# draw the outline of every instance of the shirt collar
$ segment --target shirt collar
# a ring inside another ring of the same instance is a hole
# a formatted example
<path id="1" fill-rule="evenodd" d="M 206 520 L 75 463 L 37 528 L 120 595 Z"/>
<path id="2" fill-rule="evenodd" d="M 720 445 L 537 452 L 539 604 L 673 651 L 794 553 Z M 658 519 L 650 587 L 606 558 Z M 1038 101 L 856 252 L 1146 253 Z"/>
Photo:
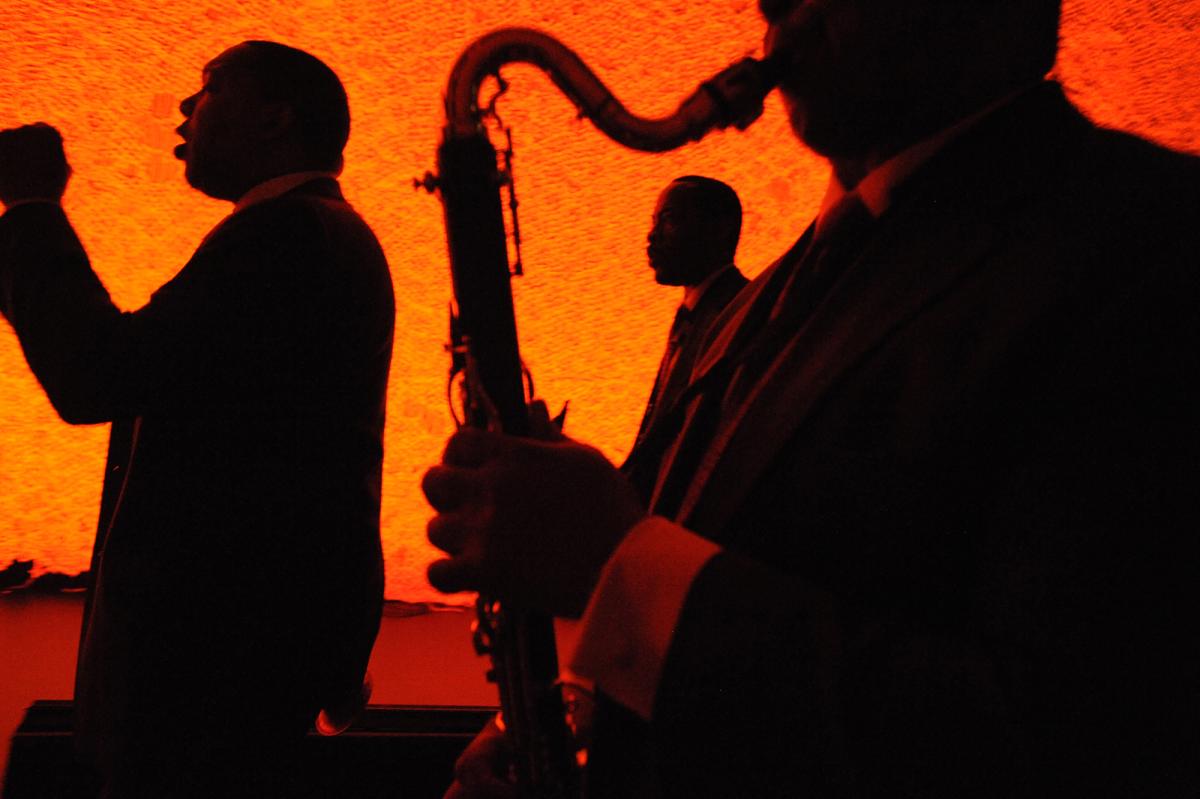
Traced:
<path id="1" fill-rule="evenodd" d="M 267 180 L 255 186 L 245 193 L 235 204 L 233 213 L 237 213 L 253 205 L 276 198 L 299 186 L 314 180 L 323 178 L 336 179 L 336 173 L 325 171 L 304 171 L 281 175 Z"/>
<path id="2" fill-rule="evenodd" d="M 731 262 L 725 266 L 716 270 L 699 283 L 692 286 L 685 287 L 683 304 L 689 311 L 694 310 L 700 299 L 710 286 L 714 283 L 723 275 L 734 268 L 734 263 Z"/>

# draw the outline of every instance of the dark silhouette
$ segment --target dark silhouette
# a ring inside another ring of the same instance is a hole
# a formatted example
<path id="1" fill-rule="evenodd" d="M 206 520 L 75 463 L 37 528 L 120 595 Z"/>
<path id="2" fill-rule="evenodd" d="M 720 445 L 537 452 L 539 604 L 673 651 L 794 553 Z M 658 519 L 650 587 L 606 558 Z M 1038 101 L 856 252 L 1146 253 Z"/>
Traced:
<path id="1" fill-rule="evenodd" d="M 738 296 L 701 360 L 648 517 L 628 484 L 596 451 L 572 441 L 529 442 L 471 430 L 455 435 L 424 487 L 438 513 L 428 537 L 450 555 L 429 569 L 440 589 L 485 588 L 511 602 L 570 617 L 587 610 L 572 669 L 595 680 L 602 695 L 586 777 L 595 796 L 1190 796 L 1200 791 L 1200 645 L 1196 641 L 1198 405 L 1189 386 L 1200 350 L 1196 256 L 1200 248 L 1200 160 L 1088 122 L 1046 75 L 1057 56 L 1057 1 L 846 0 L 834 3 L 762 0 L 767 52 L 789 54 L 781 88 L 795 134 L 831 162 L 836 180 L 814 228 Z M 493 771 L 483 738 L 459 770 L 461 796 Z"/>
<path id="2" fill-rule="evenodd" d="M 641 449 L 656 421 L 666 416 L 676 404 L 687 385 L 706 336 L 719 314 L 748 282 L 733 262 L 740 234 L 742 211 L 736 192 L 729 185 L 709 177 L 687 175 L 673 180 L 659 195 L 648 240 L 647 255 L 657 283 L 686 289 L 669 332 L 668 340 L 634 444 L 634 452 L 623 467 L 635 485 L 643 486 L 647 500 L 657 469 L 657 454 Z"/>
<path id="3" fill-rule="evenodd" d="M 0 590 L 15 588 L 23 585 L 28 582 L 34 565 L 32 560 L 21 561 L 13 559 L 8 566 L 0 570 Z"/>
<path id="4" fill-rule="evenodd" d="M 0 302 L 52 404 L 68 423 L 113 423 L 77 673 L 78 741 L 105 777 L 107 796 L 285 796 L 295 750 L 323 707 L 331 727 L 345 723 L 361 704 L 365 667 L 378 627 L 383 593 L 379 511 L 385 391 L 392 344 L 392 288 L 385 257 L 370 229 L 342 197 L 336 179 L 350 126 L 346 98 L 337 76 L 314 56 L 271 42 L 247 42 L 225 51 L 206 66 L 201 90 L 181 102 L 183 143 L 176 150 L 191 185 L 213 197 L 236 202 L 235 210 L 209 234 L 183 269 L 135 313 L 114 308 L 57 201 L 69 174 L 58 133 L 43 124 L 0 133 L 0 199 L 10 208 L 0 220 Z"/>

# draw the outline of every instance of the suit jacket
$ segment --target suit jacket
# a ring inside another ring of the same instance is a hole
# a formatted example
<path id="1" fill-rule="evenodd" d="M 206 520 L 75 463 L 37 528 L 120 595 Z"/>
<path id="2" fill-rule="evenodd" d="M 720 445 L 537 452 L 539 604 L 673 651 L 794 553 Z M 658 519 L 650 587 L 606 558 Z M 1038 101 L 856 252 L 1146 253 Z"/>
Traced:
<path id="1" fill-rule="evenodd" d="M 679 796 L 1186 796 L 1200 791 L 1200 648 L 1197 644 L 1197 404 L 1189 386 L 1197 364 L 1200 161 L 1088 123 L 1054 84 L 1044 84 L 991 115 L 949 145 L 907 183 L 820 304 L 782 343 L 739 407 L 728 408 L 683 497 L 678 520 L 725 546 L 694 581 L 674 633 L 650 725 L 640 727 L 614 712 L 590 759 L 597 795 L 637 795 L 612 775 L 638 774 L 643 794 Z M 736 298 L 697 369 L 699 379 L 715 367 L 788 254 Z"/>
<path id="2" fill-rule="evenodd" d="M 726 270 L 705 290 L 692 310 L 673 364 L 661 363 L 641 422 L 632 453 L 623 468 L 647 499 L 657 468 L 657 447 L 653 455 L 647 451 L 638 452 L 639 447 L 647 440 L 655 423 L 671 413 L 690 382 L 694 367 L 713 324 L 724 309 L 749 281 L 735 266 Z M 669 350 L 664 353 L 664 362 L 671 354 Z"/>
<path id="3" fill-rule="evenodd" d="M 335 181 L 321 178 L 229 217 L 209 235 L 184 268 L 135 313 L 115 309 L 61 209 L 50 205 L 18 206 L 0 218 L 0 305 L 56 410 L 68 423 L 113 423 L 77 673 L 76 694 L 80 741 L 106 766 L 163 751 L 203 751 L 220 743 L 304 730 L 319 710 L 360 687 L 381 612 L 383 575 L 379 531 L 382 437 L 393 324 L 392 286 L 385 257 L 371 230 L 343 198 Z"/>

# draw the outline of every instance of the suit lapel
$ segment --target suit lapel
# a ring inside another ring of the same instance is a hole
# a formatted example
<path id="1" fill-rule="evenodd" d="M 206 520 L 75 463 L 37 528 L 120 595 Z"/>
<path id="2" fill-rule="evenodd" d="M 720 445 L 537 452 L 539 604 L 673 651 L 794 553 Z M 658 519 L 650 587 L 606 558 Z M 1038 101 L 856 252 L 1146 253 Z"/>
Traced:
<path id="1" fill-rule="evenodd" d="M 691 382 L 696 383 L 703 379 L 723 358 L 754 324 L 746 325 L 751 316 L 765 315 L 773 304 L 788 267 L 808 246 L 814 231 L 811 224 L 806 231 L 785 254 L 768 267 L 736 296 L 714 322 L 698 357 Z"/>
<path id="2" fill-rule="evenodd" d="M 790 265 L 808 245 L 812 235 L 812 225 L 787 252 L 740 291 L 721 314 L 717 316 L 701 346 L 689 387 L 676 402 L 668 417 L 668 422 L 656 427 L 641 452 L 652 451 L 654 472 L 647 485 L 648 507 L 658 506 L 664 486 L 676 480 L 678 448 L 694 421 L 695 415 L 703 404 L 701 395 L 714 383 L 721 383 L 727 354 L 739 348 L 760 326 L 773 306 L 781 285 L 787 278 Z"/>
<path id="3" fill-rule="evenodd" d="M 1003 240 L 996 223 L 1062 170 L 1092 127 L 1066 100 L 1059 85 L 1049 81 L 1027 92 L 949 145 L 893 198 L 893 209 L 879 221 L 868 243 L 816 310 L 780 351 L 738 408 L 727 410 L 685 493 L 677 517 L 693 529 L 712 535 L 723 530 L 762 473 L 842 378 L 894 332 L 926 310 L 986 261 L 989 251 Z M 698 366 L 702 374 L 718 369 L 721 355 L 739 344 L 739 326 L 769 299 L 778 284 L 766 272 L 734 304 Z M 775 275 L 807 241 L 811 230 L 769 272 Z"/>
<path id="4" fill-rule="evenodd" d="M 692 528 L 709 532 L 721 530 L 781 449 L 840 380 L 896 330 L 915 317 L 981 264 L 994 236 L 990 225 L 970 219 L 951 220 L 941 212 L 916 219 L 913 213 L 899 213 L 882 226 L 807 321 L 777 355 L 742 403 L 724 419 L 698 468 L 677 515 Z M 705 491 L 709 485 L 720 485 L 720 491 Z"/>
<path id="5" fill-rule="evenodd" d="M 729 303 L 748 282 L 736 268 L 732 268 L 706 291 L 692 312 L 691 329 L 680 349 L 679 366 L 670 371 L 665 395 L 673 399 L 669 406 L 660 406 L 659 415 L 668 412 L 678 401 L 684 389 L 694 381 L 697 357 L 704 352 L 705 340 L 716 321 Z"/>
<path id="6" fill-rule="evenodd" d="M 679 407 L 693 378 L 697 356 L 704 351 L 705 340 L 727 307 L 749 282 L 736 267 L 732 267 L 705 291 L 693 312 L 692 328 L 680 350 L 677 365 L 668 371 L 661 362 L 650 397 L 640 425 L 633 450 L 622 468 L 628 472 L 643 474 L 645 483 L 653 479 L 653 475 L 638 466 L 646 462 L 646 451 L 654 452 L 651 459 L 657 471 L 658 457 L 667 438 L 660 429 L 665 419 L 673 432 L 677 430 L 676 424 L 682 412 Z M 647 447 L 647 441 L 652 439 L 655 443 Z M 647 490 L 654 486 L 650 483 Z"/>
<path id="7" fill-rule="evenodd" d="M 721 533 L 763 473 L 830 392 L 894 332 L 925 311 L 986 261 L 989 251 L 1003 241 L 997 223 L 1061 171 L 1092 127 L 1065 99 L 1058 84 L 1047 82 L 1027 92 L 952 143 L 893 197 L 892 210 L 877 222 L 869 241 L 814 312 L 781 348 L 738 407 L 724 410 L 717 429 L 692 476 L 675 517 L 707 536 Z M 789 251 L 740 295 L 719 322 L 697 367 L 697 382 L 708 376 L 718 377 L 725 353 L 736 352 L 757 314 L 777 296 L 787 265 L 807 244 L 812 228 Z M 657 490 L 677 476 L 660 473 Z M 691 402 L 685 426 L 701 403 Z"/>

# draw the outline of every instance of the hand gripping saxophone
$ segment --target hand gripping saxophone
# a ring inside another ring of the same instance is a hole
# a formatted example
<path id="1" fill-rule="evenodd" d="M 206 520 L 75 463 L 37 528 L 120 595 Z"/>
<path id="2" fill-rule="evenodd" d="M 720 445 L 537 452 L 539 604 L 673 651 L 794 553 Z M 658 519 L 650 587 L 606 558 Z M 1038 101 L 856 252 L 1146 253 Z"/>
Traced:
<path id="1" fill-rule="evenodd" d="M 498 73 L 505 63 L 524 62 L 538 66 L 600 131 L 628 148 L 659 153 L 699 139 L 712 129 L 732 126 L 743 130 L 761 115 L 764 96 L 775 86 L 782 66 L 776 56 L 761 61 L 746 57 L 706 81 L 669 116 L 651 120 L 630 114 L 574 52 L 549 35 L 533 29 L 508 28 L 492 31 L 472 43 L 460 56 L 451 73 L 445 97 L 446 119 L 437 160 L 438 173 L 413 183 L 441 195 L 454 294 L 451 316 L 451 385 L 460 376 L 462 411 L 454 415 L 459 423 L 520 436 L 530 435 L 527 404 L 532 395 L 532 382 L 520 359 L 510 278 L 520 272 L 519 237 L 511 178 L 511 137 L 503 167 L 485 129 L 485 118 L 494 115 L 495 98 L 481 109 L 479 97 L 484 80 L 493 75 L 502 92 L 508 87 Z M 479 596 L 477 603 L 476 648 L 492 660 L 490 678 L 497 684 L 505 730 L 515 755 L 515 777 L 522 799 L 565 799 L 579 794 L 579 773 L 575 747 L 564 715 L 552 620 L 544 615 L 505 607 L 504 597 Z M 515 269 L 510 270 L 501 192 L 507 186 L 517 255 Z"/>

